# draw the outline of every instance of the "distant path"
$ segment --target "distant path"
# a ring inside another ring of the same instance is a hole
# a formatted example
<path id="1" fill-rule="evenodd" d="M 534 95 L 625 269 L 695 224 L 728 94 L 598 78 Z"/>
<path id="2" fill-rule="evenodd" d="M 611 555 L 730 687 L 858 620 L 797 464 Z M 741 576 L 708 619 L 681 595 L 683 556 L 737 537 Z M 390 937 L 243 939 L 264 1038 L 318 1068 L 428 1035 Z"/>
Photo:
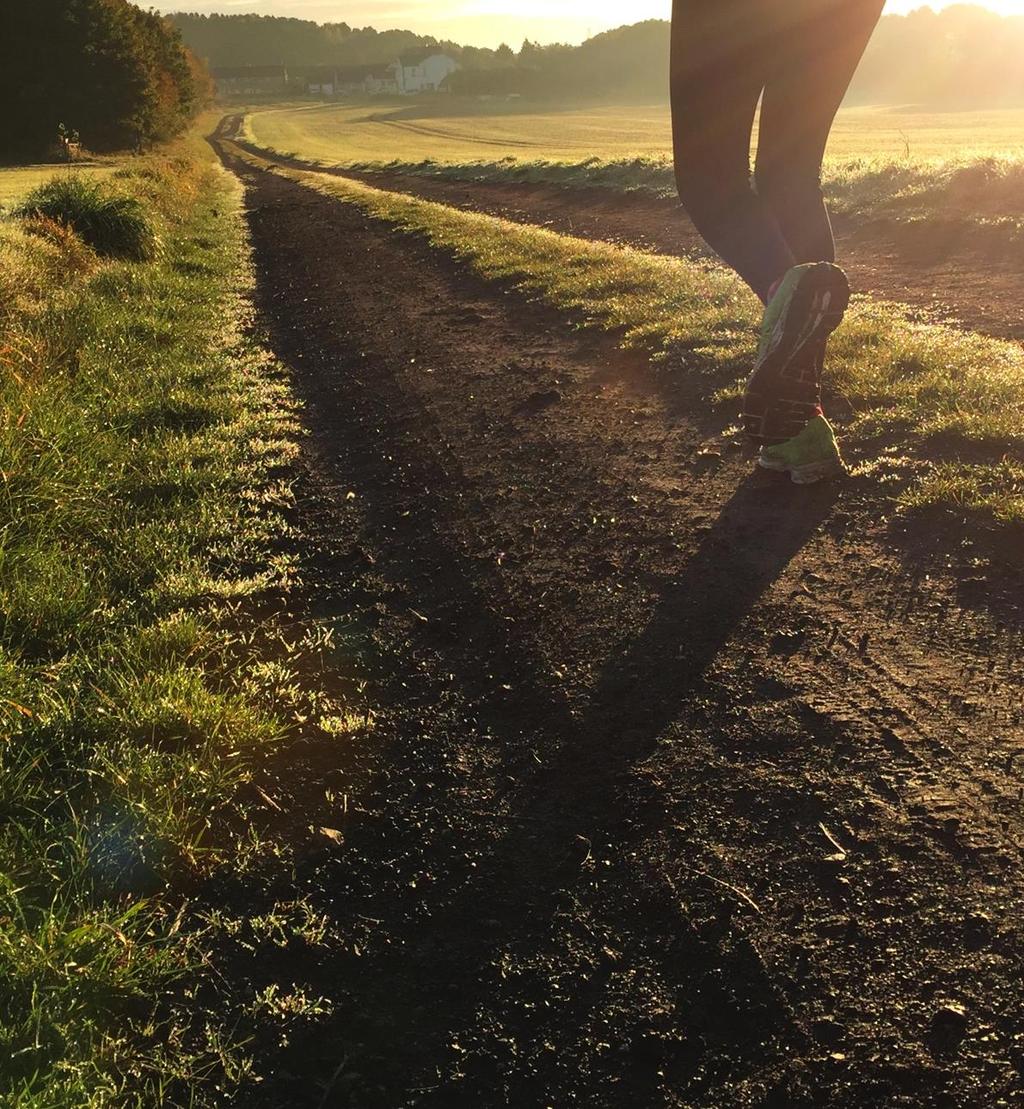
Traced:
<path id="1" fill-rule="evenodd" d="M 1024 340 L 1024 255 L 1016 248 L 1008 248 L 996 232 L 975 230 L 967 234 L 957 225 L 879 221 L 861 223 L 838 215 L 834 220 L 839 261 L 847 269 L 856 290 L 913 306 L 933 317 L 999 337 Z M 297 158 L 284 157 L 252 144 L 240 144 L 248 150 L 290 166 L 361 180 L 375 186 L 586 238 L 631 245 L 662 253 L 708 257 L 707 249 L 677 202 L 603 188 L 576 188 L 538 184 L 461 182 L 411 174 L 334 169 Z M 232 119 L 226 126 L 226 135 L 238 122 Z"/>
<path id="2" fill-rule="evenodd" d="M 294 833 L 295 887 L 273 891 L 284 902 L 304 897 L 338 937 L 330 962 L 296 944 L 248 969 L 253 980 L 307 983 L 334 1008 L 313 1030 L 253 1045 L 261 1086 L 244 1104 L 252 1107 L 743 1106 L 866 1107 L 1013 1104 L 1021 1089 L 1024 818 L 1020 815 L 1023 617 L 1017 563 L 983 578 L 981 548 L 944 522 L 911 537 L 894 529 L 875 485 L 855 481 L 801 490 L 713 443 L 720 425 L 685 374 L 659 373 L 604 334 L 574 330 L 569 321 L 352 206 L 228 157 L 246 187 L 264 323 L 306 406 L 305 476 L 296 517 L 305 605 L 328 625 L 365 628 L 390 666 L 373 690 L 377 727 L 354 755 L 337 742 L 281 768 L 281 822 Z M 332 816 L 318 815 L 327 782 L 336 798 Z M 328 822 L 344 842 L 309 835 Z"/>

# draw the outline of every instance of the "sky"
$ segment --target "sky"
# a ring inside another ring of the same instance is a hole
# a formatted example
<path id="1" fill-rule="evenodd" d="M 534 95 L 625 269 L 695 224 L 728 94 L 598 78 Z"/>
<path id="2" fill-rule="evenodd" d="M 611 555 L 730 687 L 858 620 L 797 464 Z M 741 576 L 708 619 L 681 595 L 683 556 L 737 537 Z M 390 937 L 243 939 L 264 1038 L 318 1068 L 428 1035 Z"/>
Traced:
<path id="1" fill-rule="evenodd" d="M 284 15 L 324 22 L 346 22 L 353 26 L 398 27 L 474 45 L 495 46 L 504 40 L 517 49 L 524 38 L 544 42 L 559 41 L 576 43 L 591 35 L 620 25 L 650 18 L 668 18 L 672 0 L 540 0 L 173 0 L 156 3 L 158 9 L 166 12 L 178 10 L 233 13 L 252 12 L 270 15 Z M 983 5 L 1004 14 L 1024 14 L 1024 0 L 983 0 Z M 902 13 L 923 6 L 923 0 L 888 0 L 886 12 Z M 932 8 L 944 7 L 955 0 L 929 0 Z"/>

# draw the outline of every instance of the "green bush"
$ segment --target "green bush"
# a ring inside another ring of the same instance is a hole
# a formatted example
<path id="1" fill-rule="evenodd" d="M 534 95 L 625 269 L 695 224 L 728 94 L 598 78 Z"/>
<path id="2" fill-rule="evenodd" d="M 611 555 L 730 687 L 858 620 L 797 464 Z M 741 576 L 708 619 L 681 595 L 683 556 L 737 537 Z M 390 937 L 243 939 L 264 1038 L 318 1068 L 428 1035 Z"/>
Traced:
<path id="1" fill-rule="evenodd" d="M 14 214 L 23 218 L 45 217 L 71 227 L 98 255 L 137 261 L 151 260 L 158 252 L 159 240 L 151 219 L 144 206 L 135 198 L 115 193 L 103 184 L 80 176 L 65 173 L 32 191 Z"/>

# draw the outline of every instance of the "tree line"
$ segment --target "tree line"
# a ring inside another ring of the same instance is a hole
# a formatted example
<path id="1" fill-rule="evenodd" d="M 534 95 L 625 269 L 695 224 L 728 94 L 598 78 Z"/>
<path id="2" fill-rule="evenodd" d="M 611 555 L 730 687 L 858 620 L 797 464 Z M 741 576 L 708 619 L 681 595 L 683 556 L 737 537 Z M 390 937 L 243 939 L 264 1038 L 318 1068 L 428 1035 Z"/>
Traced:
<path id="1" fill-rule="evenodd" d="M 0 157 L 42 156 L 61 134 L 78 136 L 87 148 L 98 151 L 144 147 L 179 134 L 210 96 L 210 82 L 204 66 L 186 46 L 172 23 L 125 0 L 8 0 L 0 5 L 0 82 L 3 110 L 0 114 Z"/>
<path id="2" fill-rule="evenodd" d="M 660 97 L 667 95 L 669 26 L 665 21 L 651 20 L 599 34 L 578 46 L 524 42 L 517 51 L 505 44 L 494 49 L 467 46 L 406 31 L 387 31 L 266 16 L 177 14 L 171 17 L 192 50 L 215 66 L 284 64 L 300 75 L 303 68 L 384 63 L 413 48 L 445 50 L 461 63 L 461 70 L 448 79 L 452 91 L 472 95 L 518 95 L 541 98 Z M 958 5 L 936 12 L 926 7 L 904 16 L 883 17 L 851 89 L 851 99 L 864 103 L 895 103 L 957 108 L 1024 104 L 1024 17 L 1002 17 L 975 5 Z"/>

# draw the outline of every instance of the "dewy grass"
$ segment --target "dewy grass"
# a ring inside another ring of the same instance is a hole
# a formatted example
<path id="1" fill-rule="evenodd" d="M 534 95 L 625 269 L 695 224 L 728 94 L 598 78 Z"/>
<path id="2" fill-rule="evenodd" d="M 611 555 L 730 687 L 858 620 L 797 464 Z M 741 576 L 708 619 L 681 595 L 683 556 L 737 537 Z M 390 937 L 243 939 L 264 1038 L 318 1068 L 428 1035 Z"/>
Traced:
<path id="1" fill-rule="evenodd" d="M 486 277 L 506 279 L 597 326 L 622 332 L 627 343 L 648 345 L 670 365 L 707 376 L 709 396 L 722 401 L 735 396 L 752 359 L 760 305 L 737 279 L 720 267 L 579 239 L 366 186 L 348 179 L 278 168 L 279 172 L 409 230 L 425 234 L 434 245 L 457 253 Z M 1003 459 L 1024 459 L 1024 351 L 1016 344 L 936 325 L 915 322 L 899 305 L 860 299 L 830 345 L 829 388 L 846 399 L 855 413 L 845 428 L 847 443 L 863 461 L 908 459 L 907 471 L 920 475 L 932 463 L 957 463 L 984 477 L 969 504 L 1002 520 L 1024 519 L 1024 500 L 1018 487 L 1001 482 Z M 941 498 L 945 485 L 914 477 L 906 503 Z"/>
<path id="2" fill-rule="evenodd" d="M 160 993 L 201 958 L 194 931 L 186 938 L 172 884 L 202 875 L 219 857 L 211 824 L 244 780 L 251 758 L 283 734 L 270 681 L 235 658 L 217 607 L 278 580 L 288 569 L 270 554 L 270 540 L 285 529 L 271 506 L 288 501 L 281 470 L 294 450 L 289 402 L 267 357 L 244 338 L 244 302 L 237 290 L 249 277 L 238 187 L 185 143 L 175 154 L 138 161 L 118 179 L 160 230 L 166 247 L 158 260 L 142 263 L 103 261 L 73 233 L 30 235 L 18 220 L 0 221 L 0 834 L 0 1104 L 14 1106 L 155 1105 L 212 1059 L 225 1071 L 223 1033 L 212 1028 L 204 1046 L 186 1048 L 156 1015 Z"/>
<path id="3" fill-rule="evenodd" d="M 882 218 L 953 221 L 995 225 L 1009 234 L 1018 231 L 1024 216 L 1024 158 L 989 156 L 981 158 L 951 158 L 923 161 L 870 157 L 847 160 L 829 160 L 824 167 L 822 184 L 831 209 L 855 219 Z M 524 183 L 642 193 L 662 199 L 675 199 L 677 194 L 672 163 L 666 157 L 588 158 L 577 161 L 509 158 L 451 163 L 427 158 L 420 161 L 353 161 L 338 168 L 372 172 L 390 172 L 457 181 L 488 183 Z"/>
<path id="4" fill-rule="evenodd" d="M 15 215 L 27 220 L 42 218 L 69 227 L 101 256 L 141 261 L 152 259 L 158 251 L 159 241 L 153 222 L 144 206 L 136 197 L 115 192 L 106 183 L 64 173 L 32 191 L 15 211 Z"/>

